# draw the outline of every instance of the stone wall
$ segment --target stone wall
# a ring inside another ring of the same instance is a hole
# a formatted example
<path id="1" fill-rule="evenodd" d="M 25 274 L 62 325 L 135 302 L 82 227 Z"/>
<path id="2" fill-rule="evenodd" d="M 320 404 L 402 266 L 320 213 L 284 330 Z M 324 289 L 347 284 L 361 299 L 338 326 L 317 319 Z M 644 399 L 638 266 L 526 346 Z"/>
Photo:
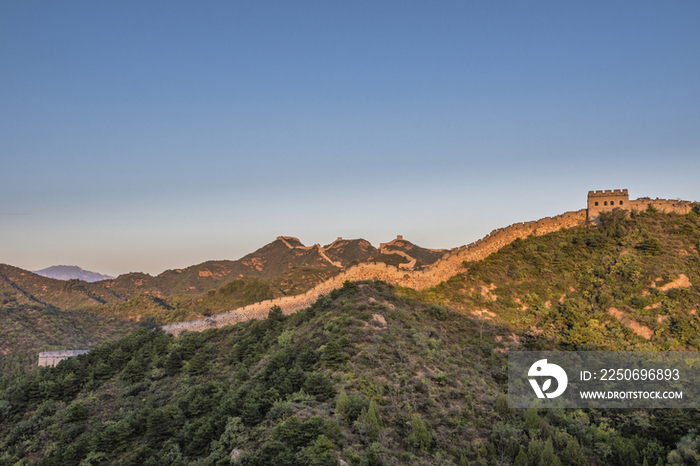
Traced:
<path id="1" fill-rule="evenodd" d="M 326 255 L 325 250 L 320 244 L 316 244 L 312 246 L 292 246 L 287 240 L 292 240 L 300 243 L 299 239 L 295 237 L 278 236 L 277 239 L 283 242 L 288 248 L 293 249 L 299 249 L 307 251 L 316 248 L 318 249 L 318 252 L 321 257 L 332 265 L 341 269 L 342 265 L 340 262 L 334 262 Z M 335 241 L 342 240 L 342 238 L 339 238 Z"/>
<path id="2" fill-rule="evenodd" d="M 647 209 L 650 204 L 661 212 L 674 212 L 680 214 L 687 214 L 693 207 L 696 203 L 695 202 L 676 200 L 640 198 L 639 199 L 630 201 L 627 188 L 620 190 L 589 191 L 588 196 L 588 219 L 597 223 L 600 212 L 604 212 L 611 211 L 616 208 L 629 211 L 634 210 L 642 211 Z"/>
<path id="3" fill-rule="evenodd" d="M 61 350 L 63 351 L 43 352 L 39 353 L 38 366 L 56 366 L 59 362 L 68 358 L 83 354 L 86 354 L 90 351 L 86 350 Z"/>
<path id="4" fill-rule="evenodd" d="M 651 205 L 658 210 L 664 212 L 674 212 L 680 214 L 686 214 L 690 212 L 697 203 L 688 201 L 677 200 L 657 199 L 640 198 L 629 202 L 629 209 L 632 210 L 644 211 Z"/>
<path id="5" fill-rule="evenodd" d="M 166 332 L 177 335 L 183 331 L 200 331 L 210 328 L 217 328 L 251 319 L 261 319 L 266 318 L 270 308 L 275 305 L 280 307 L 285 314 L 290 314 L 310 306 L 321 296 L 341 287 L 345 281 L 378 280 L 419 290 L 431 287 L 454 276 L 462 270 L 462 261 L 479 261 L 518 238 L 525 238 L 531 235 L 539 236 L 565 228 L 569 228 L 584 224 L 586 220 L 586 208 L 575 212 L 570 212 L 554 217 L 549 217 L 536 221 L 515 224 L 495 230 L 485 237 L 471 244 L 451 250 L 435 263 L 421 270 L 411 271 L 403 270 L 381 263 L 361 263 L 318 285 L 304 294 L 267 300 L 213 316 L 196 320 L 162 326 Z"/>

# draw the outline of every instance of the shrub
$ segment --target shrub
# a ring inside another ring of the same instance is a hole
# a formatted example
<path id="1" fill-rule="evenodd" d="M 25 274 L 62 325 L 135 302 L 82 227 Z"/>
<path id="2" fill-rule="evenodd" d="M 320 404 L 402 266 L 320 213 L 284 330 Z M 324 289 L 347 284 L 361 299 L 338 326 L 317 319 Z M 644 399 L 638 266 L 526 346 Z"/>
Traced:
<path id="1" fill-rule="evenodd" d="M 412 431 L 408 438 L 408 442 L 413 446 L 421 450 L 427 450 L 431 444 L 432 438 L 428 430 L 426 422 L 422 419 L 418 413 L 413 413 L 411 421 Z"/>
<path id="2" fill-rule="evenodd" d="M 448 311 L 444 307 L 436 305 L 432 305 L 427 308 L 425 312 L 429 315 L 437 320 L 442 321 L 448 318 Z"/>
<path id="3" fill-rule="evenodd" d="M 332 381 L 324 374 L 320 372 L 313 372 L 308 375 L 303 389 L 309 394 L 315 396 L 318 401 L 325 401 L 333 397 L 335 394 Z"/>

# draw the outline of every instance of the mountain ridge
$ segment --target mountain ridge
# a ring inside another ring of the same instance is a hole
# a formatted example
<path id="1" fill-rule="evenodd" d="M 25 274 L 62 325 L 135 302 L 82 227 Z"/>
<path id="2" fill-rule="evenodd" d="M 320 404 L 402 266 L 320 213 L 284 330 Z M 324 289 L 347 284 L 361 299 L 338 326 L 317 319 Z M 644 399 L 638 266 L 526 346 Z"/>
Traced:
<path id="1" fill-rule="evenodd" d="M 453 249 L 442 256 L 439 260 L 420 270 L 409 270 L 383 263 L 375 264 L 368 262 L 354 265 L 333 278 L 319 284 L 304 294 L 277 298 L 253 304 L 213 316 L 204 317 L 193 321 L 172 323 L 162 327 L 169 333 L 178 334 L 185 330 L 196 331 L 219 327 L 254 318 L 262 318 L 272 306 L 279 306 L 284 314 L 290 314 L 309 306 L 321 296 L 341 287 L 346 281 L 381 280 L 390 284 L 420 290 L 432 287 L 452 277 L 461 271 L 463 262 L 481 260 L 517 239 L 521 239 L 531 235 L 540 236 L 563 229 L 584 224 L 586 220 L 586 208 L 578 211 L 569 212 L 553 217 L 546 217 L 537 221 L 518 223 L 495 230 L 481 239 L 468 245 Z"/>
<path id="2" fill-rule="evenodd" d="M 53 306 L 60 309 L 101 309 L 106 312 L 138 319 L 152 316 L 164 323 L 191 319 L 217 313 L 247 304 L 256 296 L 262 299 L 302 294 L 317 285 L 331 278 L 350 266 L 368 261 L 382 261 L 382 257 L 399 257 L 383 255 L 365 239 L 338 239 L 324 247 L 318 245 L 306 246 L 297 238 L 282 235 L 271 242 L 237 260 L 211 260 L 180 269 L 167 270 L 155 276 L 140 272 L 131 272 L 114 278 L 93 282 L 78 279 L 60 280 L 5 264 L 0 264 L 0 306 L 33 305 Z M 228 285 L 227 291 L 220 293 L 215 291 Z M 417 250 L 424 249 L 406 243 Z"/>

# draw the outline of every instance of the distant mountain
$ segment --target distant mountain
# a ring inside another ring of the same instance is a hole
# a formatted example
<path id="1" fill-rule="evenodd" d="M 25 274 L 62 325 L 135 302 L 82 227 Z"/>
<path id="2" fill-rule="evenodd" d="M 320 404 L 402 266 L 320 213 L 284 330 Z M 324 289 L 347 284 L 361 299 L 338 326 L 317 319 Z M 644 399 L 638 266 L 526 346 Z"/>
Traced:
<path id="1" fill-rule="evenodd" d="M 40 270 L 32 272 L 45 277 L 61 280 L 79 279 L 88 282 L 95 282 L 103 280 L 113 279 L 113 277 L 85 270 L 77 266 L 57 265 L 59 266 L 53 266 Z"/>

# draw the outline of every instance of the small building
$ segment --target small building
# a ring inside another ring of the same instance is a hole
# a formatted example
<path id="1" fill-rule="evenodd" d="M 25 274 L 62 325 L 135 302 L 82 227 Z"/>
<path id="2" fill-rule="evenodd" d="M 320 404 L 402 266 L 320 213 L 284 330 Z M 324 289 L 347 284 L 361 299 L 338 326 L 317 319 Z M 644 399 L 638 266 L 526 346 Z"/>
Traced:
<path id="1" fill-rule="evenodd" d="M 83 354 L 87 354 L 90 350 L 61 350 L 63 351 L 44 352 L 40 352 L 38 360 L 38 366 L 55 366 L 61 361 L 71 357 L 77 356 Z"/>
<path id="2" fill-rule="evenodd" d="M 624 210 L 629 210 L 629 197 L 627 189 L 618 189 L 614 190 L 588 191 L 587 214 L 589 220 L 593 220 L 597 218 L 601 212 L 607 212 L 617 208 Z"/>

